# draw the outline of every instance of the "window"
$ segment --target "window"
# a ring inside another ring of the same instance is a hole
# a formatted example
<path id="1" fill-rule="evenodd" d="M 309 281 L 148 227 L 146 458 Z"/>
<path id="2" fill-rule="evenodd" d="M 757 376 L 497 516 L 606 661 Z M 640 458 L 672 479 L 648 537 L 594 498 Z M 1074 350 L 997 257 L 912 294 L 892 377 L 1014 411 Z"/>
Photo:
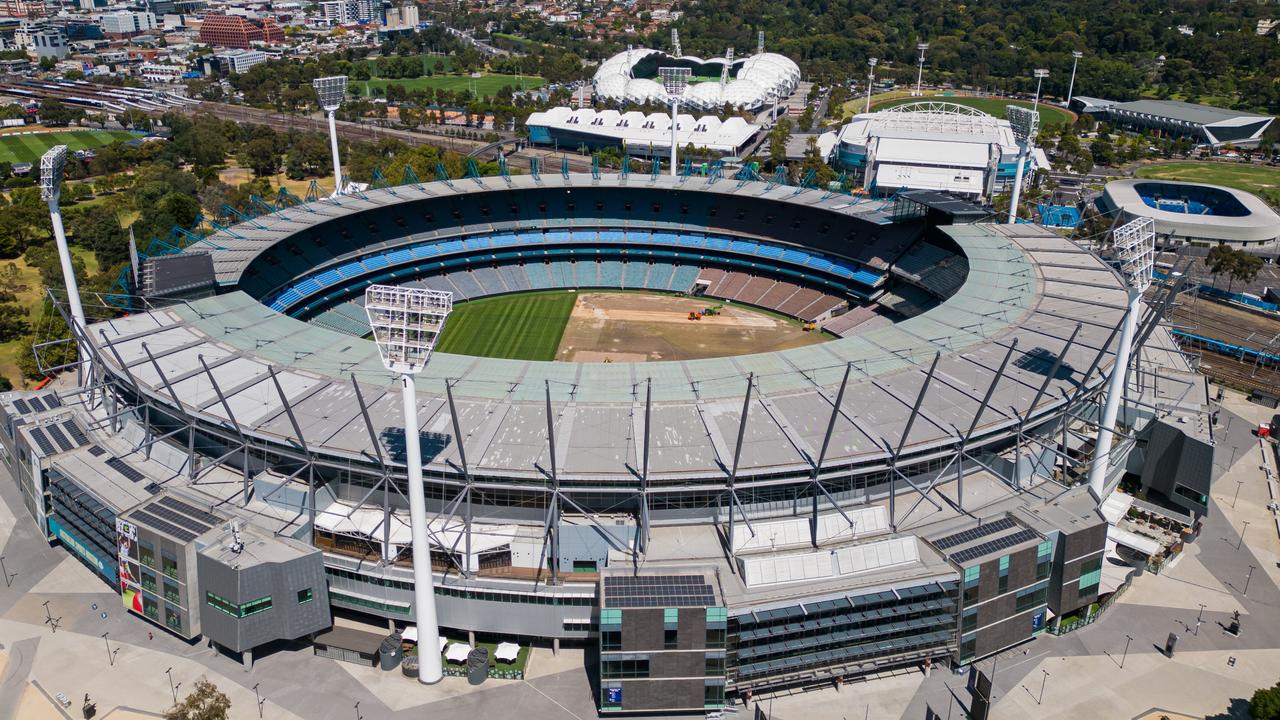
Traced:
<path id="1" fill-rule="evenodd" d="M 242 618 L 269 610 L 272 606 L 272 596 L 267 596 L 242 604 L 238 604 L 207 591 L 205 600 L 209 606 L 237 618 Z"/>
<path id="2" fill-rule="evenodd" d="M 156 620 L 158 620 L 158 605 L 157 601 L 144 595 L 143 598 L 143 612 L 146 617 Z"/>
<path id="3" fill-rule="evenodd" d="M 166 601 L 180 604 L 181 600 L 180 599 L 178 587 L 172 583 L 165 581 L 163 588 L 163 593 Z"/>
<path id="4" fill-rule="evenodd" d="M 601 650 L 608 651 L 612 650 L 616 651 L 621 649 L 621 631 L 602 631 L 600 635 L 601 637 Z"/>
<path id="5" fill-rule="evenodd" d="M 976 636 L 971 636 L 963 639 L 960 645 L 960 657 L 962 661 L 967 661 L 972 659 L 976 652 Z"/>
<path id="6" fill-rule="evenodd" d="M 600 610 L 600 628 L 601 650 L 621 650 L 622 609 L 605 608 Z"/>
<path id="7" fill-rule="evenodd" d="M 724 648 L 726 641 L 726 630 L 722 628 L 718 629 L 708 628 L 706 632 L 706 648 Z"/>
<path id="8" fill-rule="evenodd" d="M 1039 544 L 1037 552 L 1036 580 L 1042 580 L 1048 578 L 1052 569 L 1053 543 L 1050 539 Z"/>
<path id="9" fill-rule="evenodd" d="M 1008 591 L 1009 561 L 1009 556 L 1005 555 L 1000 558 L 999 563 L 999 577 L 998 594 L 1003 594 Z"/>
<path id="10" fill-rule="evenodd" d="M 961 633 L 967 633 L 976 629 L 977 623 L 977 608 L 971 608 L 964 611 L 962 618 L 961 629 Z"/>
<path id="11" fill-rule="evenodd" d="M 666 629 L 664 632 L 664 649 L 677 649 L 678 645 L 678 631 L 674 629 Z"/>
<path id="12" fill-rule="evenodd" d="M 572 567 L 572 571 L 576 573 L 586 572 L 590 573 L 597 572 L 598 568 L 597 562 L 593 560 L 574 560 Z"/>
<path id="13" fill-rule="evenodd" d="M 139 545 L 139 556 L 141 564 L 151 567 L 155 567 L 154 550 L 152 546 L 141 543 Z"/>
<path id="14" fill-rule="evenodd" d="M 964 581 L 963 600 L 966 604 L 971 603 L 977 600 L 979 595 L 980 566 L 974 566 L 965 569 L 964 574 Z"/>
<path id="15" fill-rule="evenodd" d="M 601 660 L 601 679 L 649 678 L 649 658 L 645 656 L 636 656 L 624 656 L 616 658 L 610 657 Z"/>
<path id="16" fill-rule="evenodd" d="M 162 553 L 162 573 L 172 578 L 177 579 L 178 575 L 177 559 L 164 553 Z"/>
<path id="17" fill-rule="evenodd" d="M 1043 604 L 1047 596 L 1047 588 L 1043 586 L 1036 586 L 1022 590 L 1017 593 L 1015 604 L 1015 611 L 1019 613 Z"/>
<path id="18" fill-rule="evenodd" d="M 727 629 L 727 608 L 721 607 L 708 607 L 705 612 L 706 624 L 706 647 L 713 649 L 725 648 Z"/>
<path id="19" fill-rule="evenodd" d="M 156 576 L 152 573 L 143 570 L 141 574 L 141 585 L 144 589 L 154 593 L 157 589 Z"/>
<path id="20" fill-rule="evenodd" d="M 1174 490 L 1175 494 L 1189 500 L 1198 505 L 1207 507 L 1207 496 L 1206 496 L 1179 483 L 1175 485 Z"/>
<path id="21" fill-rule="evenodd" d="M 722 676 L 725 674 L 726 667 L 724 654 L 707 654 L 705 660 L 705 675 Z"/>
<path id="22" fill-rule="evenodd" d="M 707 681 L 704 687 L 704 707 L 709 708 L 716 708 L 723 707 L 725 703 L 725 686 L 724 681 Z"/>
<path id="23" fill-rule="evenodd" d="M 297 597 L 298 604 L 304 604 L 313 601 L 313 592 L 311 588 L 307 588 L 299 591 L 298 590 Z"/>
<path id="24" fill-rule="evenodd" d="M 165 624 L 170 628 L 176 631 L 182 632 L 180 615 L 173 609 L 166 607 L 165 612 Z"/>
<path id="25" fill-rule="evenodd" d="M 676 649 L 678 645 L 678 626 L 679 612 L 678 608 L 665 608 L 663 612 L 664 626 L 664 649 Z"/>

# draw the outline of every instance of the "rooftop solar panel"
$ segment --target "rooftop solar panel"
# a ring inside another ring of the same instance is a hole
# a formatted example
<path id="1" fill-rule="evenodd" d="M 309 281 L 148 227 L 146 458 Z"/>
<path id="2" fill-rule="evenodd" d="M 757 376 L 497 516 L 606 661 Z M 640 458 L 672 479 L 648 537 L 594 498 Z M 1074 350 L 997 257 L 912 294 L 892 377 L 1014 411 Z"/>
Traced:
<path id="1" fill-rule="evenodd" d="M 607 604 L 614 606 L 636 607 L 701 607 L 714 606 L 716 602 L 713 588 L 700 576 L 684 576 L 664 575 L 660 576 L 614 576 L 605 578 L 604 586 Z"/>
<path id="2" fill-rule="evenodd" d="M 49 439 L 44 433 L 41 428 L 34 427 L 30 429 L 30 433 L 40 450 L 47 456 L 55 454 L 55 449 Z"/>
<path id="3" fill-rule="evenodd" d="M 220 516 L 207 512 L 187 503 L 181 501 L 171 496 L 166 496 L 158 501 L 159 504 L 185 514 L 203 522 L 211 527 L 219 524 L 224 520 Z"/>
<path id="4" fill-rule="evenodd" d="M 32 410 L 37 412 L 44 411 L 46 408 L 39 397 L 32 397 L 27 400 L 28 404 Z"/>
<path id="5" fill-rule="evenodd" d="M 57 424 L 51 424 L 44 428 L 49 437 L 53 440 L 62 451 L 70 451 L 76 447 Z"/>
<path id="6" fill-rule="evenodd" d="M 100 446 L 95 444 L 90 447 L 88 451 L 92 456 L 99 457 L 105 454 L 106 451 Z"/>
<path id="7" fill-rule="evenodd" d="M 150 527 L 180 540 L 183 542 L 188 542 L 197 536 L 193 533 L 173 525 L 151 514 L 144 510 L 138 510 L 132 513 L 132 517 L 136 520 Z"/>
<path id="8" fill-rule="evenodd" d="M 30 412 L 30 409 L 27 403 L 24 399 L 15 399 L 13 402 L 15 408 L 21 413 L 26 414 Z"/>
<path id="9" fill-rule="evenodd" d="M 61 402 L 60 397 L 56 394 L 43 395 L 44 401 L 49 408 L 53 408 L 61 406 Z"/>
<path id="10" fill-rule="evenodd" d="M 1003 517 L 994 521 L 950 535 L 934 541 L 934 545 L 940 549 L 946 549 L 964 544 L 979 538 L 1014 527 L 1015 523 L 1009 517 Z"/>
<path id="11" fill-rule="evenodd" d="M 1024 542 L 1038 538 L 1036 534 L 1029 530 L 1024 529 L 1015 533 L 1001 537 L 961 551 L 952 555 L 951 559 L 956 562 L 963 563 L 1015 546 Z"/>
<path id="12" fill-rule="evenodd" d="M 155 504 L 148 506 L 147 510 L 153 514 L 188 530 L 200 534 L 209 530 L 212 526 L 186 516 L 171 509 Z"/>
<path id="13" fill-rule="evenodd" d="M 82 446 L 88 444 L 88 439 L 76 423 L 72 421 L 67 421 L 62 423 L 62 427 L 77 446 Z"/>
<path id="14" fill-rule="evenodd" d="M 145 475 L 133 467 L 116 457 L 111 457 L 105 461 L 107 465 L 111 467 L 127 479 L 136 482 L 145 479 Z"/>

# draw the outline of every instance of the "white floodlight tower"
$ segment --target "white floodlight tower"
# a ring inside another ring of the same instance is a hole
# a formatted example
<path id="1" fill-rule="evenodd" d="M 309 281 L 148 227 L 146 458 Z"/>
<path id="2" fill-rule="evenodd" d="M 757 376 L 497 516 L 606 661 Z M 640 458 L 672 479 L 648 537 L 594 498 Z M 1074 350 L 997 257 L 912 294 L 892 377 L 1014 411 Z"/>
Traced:
<path id="1" fill-rule="evenodd" d="M 1150 218 L 1139 218 L 1117 228 L 1113 231 L 1113 253 L 1126 284 L 1128 302 L 1120 339 L 1107 389 L 1106 399 L 1100 423 L 1089 473 L 1089 484 L 1091 492 L 1101 503 L 1111 465 L 1110 458 L 1120 401 L 1125 393 L 1128 369 L 1142 296 L 1152 281 L 1154 261 L 1154 221 Z"/>
<path id="2" fill-rule="evenodd" d="M 1049 70 L 1041 68 L 1039 69 L 1035 69 L 1033 74 L 1037 81 L 1037 87 L 1033 104 L 1033 109 L 1038 109 L 1038 105 L 1041 93 L 1041 90 L 1043 79 L 1049 75 Z"/>
<path id="3" fill-rule="evenodd" d="M 86 327 L 86 322 L 59 206 L 60 188 L 67 157 L 67 145 L 58 145 L 51 148 L 41 157 L 39 184 L 42 199 L 46 201 L 49 210 L 67 295 L 68 305 L 73 322 L 77 327 L 73 329 L 73 338 L 77 332 L 83 332 Z M 82 361 L 87 357 L 82 347 L 79 354 Z"/>
<path id="4" fill-rule="evenodd" d="M 425 289 L 380 285 L 371 285 L 365 291 L 365 308 L 382 361 L 388 370 L 399 374 L 402 393 L 415 591 L 414 598 L 419 648 L 419 681 L 427 685 L 442 679 L 442 665 L 439 650 L 439 635 L 428 533 L 414 377 L 426 366 L 452 307 L 452 293 Z"/>
<path id="5" fill-rule="evenodd" d="M 869 72 L 866 99 L 866 104 L 864 112 L 870 112 L 872 87 L 874 83 L 874 71 L 879 59 L 871 56 L 868 60 Z"/>
<path id="6" fill-rule="evenodd" d="M 922 96 L 922 79 L 923 67 L 925 60 L 925 52 L 930 45 L 926 42 L 919 42 L 916 49 L 920 52 L 918 68 L 918 74 L 917 83 L 915 91 L 915 96 Z"/>
<path id="7" fill-rule="evenodd" d="M 347 75 L 323 77 L 314 79 L 312 83 L 320 105 L 327 115 L 335 182 L 334 196 L 342 194 L 342 176 L 338 145 L 335 114 L 344 99 L 347 85 Z"/>
<path id="8" fill-rule="evenodd" d="M 679 101 L 686 89 L 692 74 L 692 69 L 685 67 L 659 67 L 659 74 L 663 87 L 671 102 L 671 132 L 670 173 L 672 177 L 676 177 L 678 173 L 677 158 L 677 133 Z"/>
<path id="9" fill-rule="evenodd" d="M 1012 225 L 1016 220 L 1017 211 L 1024 175 L 1026 159 L 1030 152 L 1038 130 L 1039 116 L 1037 111 L 1023 107 L 1010 105 L 1006 107 L 1007 116 L 1016 140 L 1018 148 L 1018 156 L 1007 222 Z"/>
<path id="10" fill-rule="evenodd" d="M 682 56 L 682 51 L 677 28 L 673 27 L 671 31 L 671 41 L 673 48 L 673 54 L 676 58 Z"/>
<path id="11" fill-rule="evenodd" d="M 1083 54 L 1081 51 L 1072 51 L 1073 63 L 1071 76 L 1069 84 L 1068 98 L 1066 102 L 1068 110 L 1073 97 L 1074 81 L 1079 60 Z"/>

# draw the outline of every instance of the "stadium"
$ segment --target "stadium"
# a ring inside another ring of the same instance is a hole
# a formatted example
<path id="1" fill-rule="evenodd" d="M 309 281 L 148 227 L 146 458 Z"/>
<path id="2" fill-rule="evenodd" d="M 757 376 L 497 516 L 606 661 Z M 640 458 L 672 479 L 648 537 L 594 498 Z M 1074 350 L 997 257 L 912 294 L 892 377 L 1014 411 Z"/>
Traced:
<path id="1" fill-rule="evenodd" d="M 1157 245 L 1163 248 L 1173 248 L 1187 244 L 1205 246 L 1223 244 L 1252 252 L 1273 254 L 1280 239 L 1280 216 L 1258 197 L 1248 192 L 1220 186 L 1176 181 L 1131 179 L 1114 181 L 1107 184 L 1098 202 L 1099 209 L 1106 214 L 1115 213 L 1122 222 L 1138 218 L 1150 218 L 1154 221 Z"/>
<path id="2" fill-rule="evenodd" d="M 602 712 L 713 711 L 748 695 L 848 679 L 927 661 L 963 665 L 1029 639 L 1117 586 L 1103 554 L 1149 542 L 1118 531 L 1110 492 L 1127 473 L 1157 495 L 1203 504 L 1208 482 L 1207 388 L 1151 312 L 1140 325 L 1130 393 L 1102 493 L 1083 484 L 1126 310 L 1125 280 L 1098 256 L 1041 226 L 960 224 L 973 208 L 949 198 L 907 191 L 884 201 L 764 182 L 706 176 L 565 173 L 424 182 L 277 207 L 193 243 L 184 253 L 143 262 L 130 314 L 93 321 L 79 339 L 92 364 L 80 392 L 0 395 L 6 457 L 36 523 L 121 591 L 129 610 L 184 638 L 202 637 L 251 663 L 254 647 L 323 631 L 331 613 L 378 619 L 401 631 L 415 621 L 400 393 L 371 340 L 361 294 L 372 283 L 445 289 L 458 304 L 441 341 L 474 354 L 436 353 L 415 383 L 439 625 L 474 637 L 588 644 L 600 652 L 592 673 Z M 565 347 L 575 322 L 599 332 Z M 774 350 L 761 333 L 789 331 L 786 347 Z M 1187 523 L 1206 509 L 1186 504 Z"/>
<path id="3" fill-rule="evenodd" d="M 622 104 L 669 103 L 671 99 L 658 79 L 659 68 L 668 67 L 688 68 L 692 74 L 691 82 L 680 98 L 681 104 L 694 110 L 719 111 L 728 105 L 736 109 L 759 110 L 769 103 L 788 96 L 797 89 L 801 74 L 795 62 L 785 56 L 761 51 L 750 57 L 734 60 L 731 52 L 724 58 L 705 59 L 677 54 L 673 56 L 655 49 L 629 49 L 602 62 L 593 78 L 594 93 L 598 99 Z"/>
<path id="4" fill-rule="evenodd" d="M 819 147 L 833 167 L 849 172 L 870 193 L 891 195 L 901 189 L 945 191 L 976 200 L 989 201 L 994 195 L 1008 190 L 1016 173 L 1018 147 L 1009 121 L 963 105 L 944 102 L 925 101 L 902 104 L 886 109 L 857 115 L 838 131 L 826 133 L 819 138 Z M 1038 168 L 1048 168 L 1048 161 L 1041 149 L 1032 148 L 1024 173 L 1031 174 Z"/>

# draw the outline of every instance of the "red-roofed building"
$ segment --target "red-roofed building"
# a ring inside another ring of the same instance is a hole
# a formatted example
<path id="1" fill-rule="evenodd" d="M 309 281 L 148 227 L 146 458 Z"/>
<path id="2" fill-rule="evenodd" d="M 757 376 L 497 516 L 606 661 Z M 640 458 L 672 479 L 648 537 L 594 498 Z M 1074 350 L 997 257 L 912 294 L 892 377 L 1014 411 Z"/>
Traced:
<path id="1" fill-rule="evenodd" d="M 215 46 L 232 48 L 249 49 L 253 42 L 279 42 L 284 40 L 284 32 L 271 17 L 265 18 L 260 26 L 241 16 L 221 15 L 206 15 L 200 28 L 199 37 L 200 42 Z"/>

